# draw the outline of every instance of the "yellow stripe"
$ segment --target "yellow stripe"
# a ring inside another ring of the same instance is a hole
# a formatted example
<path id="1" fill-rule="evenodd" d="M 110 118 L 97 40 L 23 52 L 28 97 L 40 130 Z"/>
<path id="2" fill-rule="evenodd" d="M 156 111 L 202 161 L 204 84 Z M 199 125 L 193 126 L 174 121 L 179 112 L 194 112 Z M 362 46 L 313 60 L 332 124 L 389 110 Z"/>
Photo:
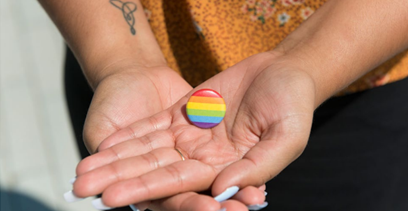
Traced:
<path id="1" fill-rule="evenodd" d="M 203 103 L 218 104 L 225 104 L 224 100 L 223 99 L 223 98 L 206 97 L 198 96 L 191 96 L 189 100 L 189 102 Z"/>
<path id="2" fill-rule="evenodd" d="M 226 105 L 224 104 L 218 104 L 200 103 L 188 102 L 187 105 L 187 109 L 193 109 L 208 110 L 212 110 L 225 111 L 226 109 Z"/>

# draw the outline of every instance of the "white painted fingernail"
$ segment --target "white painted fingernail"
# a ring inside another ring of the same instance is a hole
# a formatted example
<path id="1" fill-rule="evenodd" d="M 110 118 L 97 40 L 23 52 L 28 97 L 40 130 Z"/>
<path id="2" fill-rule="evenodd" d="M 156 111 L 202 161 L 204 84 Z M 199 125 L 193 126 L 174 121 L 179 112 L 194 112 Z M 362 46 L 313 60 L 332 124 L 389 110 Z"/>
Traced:
<path id="1" fill-rule="evenodd" d="M 101 210 L 108 210 L 113 209 L 113 207 L 109 207 L 107 206 L 103 203 L 101 198 L 97 198 L 99 199 L 96 199 L 92 201 L 92 206 L 93 204 L 94 208 Z"/>
<path id="2" fill-rule="evenodd" d="M 263 202 L 265 203 L 254 205 L 250 205 L 246 207 L 250 210 L 257 211 L 255 210 L 260 210 L 264 208 L 268 205 L 268 202 Z"/>
<path id="3" fill-rule="evenodd" d="M 234 195 L 239 191 L 239 187 L 237 186 L 233 186 L 229 188 L 228 188 L 222 193 L 215 197 L 214 198 L 216 201 L 221 202 L 222 202 L 230 198 Z"/>
<path id="4" fill-rule="evenodd" d="M 226 211 L 228 209 L 225 208 L 223 208 L 219 210 L 217 211 Z"/>
<path id="5" fill-rule="evenodd" d="M 264 190 L 264 195 L 267 196 L 269 194 L 265 191 Z"/>
<path id="6" fill-rule="evenodd" d="M 79 201 L 84 199 L 85 198 L 80 198 L 75 195 L 72 190 L 70 191 L 69 191 L 65 193 L 64 194 L 64 199 L 68 202 L 74 202 Z"/>
<path id="7" fill-rule="evenodd" d="M 132 204 L 133 205 L 129 205 L 130 208 L 134 211 L 140 211 L 136 206 Z"/>
<path id="8" fill-rule="evenodd" d="M 75 178 L 70 179 L 69 183 L 70 181 L 70 184 L 74 184 L 75 180 L 76 182 L 77 177 L 73 177 Z"/>

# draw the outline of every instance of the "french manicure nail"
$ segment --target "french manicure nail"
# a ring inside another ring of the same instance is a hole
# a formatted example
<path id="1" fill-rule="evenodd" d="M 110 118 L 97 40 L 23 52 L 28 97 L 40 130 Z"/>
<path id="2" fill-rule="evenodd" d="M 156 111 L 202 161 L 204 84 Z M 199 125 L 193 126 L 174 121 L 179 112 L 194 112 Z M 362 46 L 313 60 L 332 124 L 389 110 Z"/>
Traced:
<path id="1" fill-rule="evenodd" d="M 264 208 L 268 205 L 268 202 L 265 202 L 261 204 L 251 205 L 250 205 L 246 207 L 250 210 L 257 211 L 255 210 L 260 210 Z"/>
<path id="2" fill-rule="evenodd" d="M 225 208 L 223 208 L 219 210 L 217 211 L 226 211 L 228 209 Z"/>
<path id="3" fill-rule="evenodd" d="M 239 187 L 237 186 L 233 186 L 229 188 L 228 188 L 222 193 L 215 197 L 214 198 L 216 201 L 221 202 L 222 202 L 230 198 L 234 195 L 239 191 Z"/>
<path id="4" fill-rule="evenodd" d="M 109 207 L 107 206 L 103 203 L 101 198 L 97 198 L 99 199 L 96 199 L 92 201 L 92 206 L 93 204 L 94 208 L 101 210 L 108 210 L 113 209 L 113 207 Z"/>
<path id="5" fill-rule="evenodd" d="M 64 194 L 64 199 L 68 202 L 74 202 L 79 201 L 84 199 L 85 198 L 80 198 L 75 195 L 72 190 L 70 191 L 69 191 L 65 193 Z"/>
<path id="6" fill-rule="evenodd" d="M 134 211 L 140 211 L 136 206 L 132 204 L 133 205 L 129 205 L 130 208 Z"/>
<path id="7" fill-rule="evenodd" d="M 77 177 L 73 177 L 75 178 L 70 179 L 69 183 L 70 181 L 70 184 L 74 184 L 75 180 L 76 182 Z"/>

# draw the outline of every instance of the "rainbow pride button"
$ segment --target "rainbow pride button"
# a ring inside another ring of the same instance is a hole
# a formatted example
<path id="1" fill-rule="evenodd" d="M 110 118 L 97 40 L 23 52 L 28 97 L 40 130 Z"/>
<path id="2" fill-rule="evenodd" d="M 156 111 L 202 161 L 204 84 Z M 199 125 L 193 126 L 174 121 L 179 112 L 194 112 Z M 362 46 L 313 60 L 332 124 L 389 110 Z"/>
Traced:
<path id="1" fill-rule="evenodd" d="M 190 98 L 187 103 L 186 108 L 187 115 L 189 119 L 192 123 L 198 127 L 203 128 L 210 128 L 214 127 L 220 123 L 223 119 L 225 115 L 226 109 L 226 105 L 224 100 L 220 94 L 213 90 L 209 89 L 202 89 L 195 92 Z"/>

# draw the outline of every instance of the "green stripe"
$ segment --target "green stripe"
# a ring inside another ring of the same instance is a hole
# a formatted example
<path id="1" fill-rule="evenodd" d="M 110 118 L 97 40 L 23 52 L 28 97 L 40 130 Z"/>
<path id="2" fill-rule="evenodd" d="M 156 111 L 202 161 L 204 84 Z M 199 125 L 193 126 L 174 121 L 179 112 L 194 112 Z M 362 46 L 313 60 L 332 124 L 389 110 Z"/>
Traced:
<path id="1" fill-rule="evenodd" d="M 188 115 L 203 116 L 207 116 L 220 117 L 224 117 L 225 115 L 225 111 L 209 110 L 190 109 L 187 109 L 187 113 Z"/>

